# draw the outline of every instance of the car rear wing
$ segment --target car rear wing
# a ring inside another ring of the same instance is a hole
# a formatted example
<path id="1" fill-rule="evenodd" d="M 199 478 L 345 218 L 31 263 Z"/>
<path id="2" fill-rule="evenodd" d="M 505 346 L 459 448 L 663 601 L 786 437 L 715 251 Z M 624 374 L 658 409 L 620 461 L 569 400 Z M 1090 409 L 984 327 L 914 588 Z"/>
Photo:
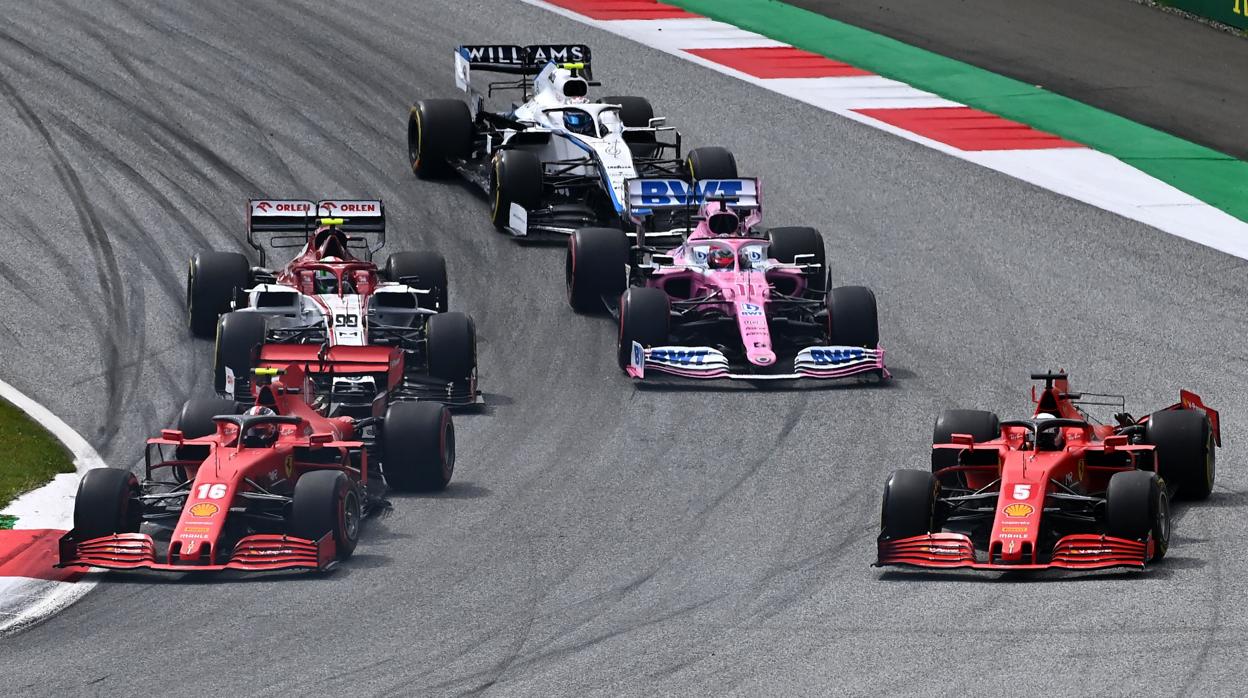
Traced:
<path id="1" fill-rule="evenodd" d="M 1186 390 L 1180 390 L 1180 398 L 1179 402 L 1164 408 L 1160 411 L 1167 411 L 1185 409 L 1203 411 L 1208 417 L 1215 442 L 1218 447 L 1222 446 L 1220 431 L 1220 416 L 1218 411 L 1205 405 L 1199 395 Z"/>
<path id="2" fill-rule="evenodd" d="M 517 81 L 492 82 L 487 87 L 487 93 L 492 94 L 496 90 L 516 89 L 522 90 L 527 100 L 531 76 L 536 75 L 549 63 L 555 63 L 565 68 L 572 69 L 587 80 L 592 80 L 591 51 L 586 45 L 535 44 L 526 46 L 512 45 L 462 45 L 457 47 L 454 54 L 456 87 L 472 94 L 472 72 L 477 71 L 518 75 L 523 76 Z"/>
<path id="3" fill-rule="evenodd" d="M 747 228 L 756 225 L 761 219 L 761 181 L 755 178 L 717 179 L 698 180 L 691 183 L 679 178 L 635 178 L 626 181 L 626 216 L 642 230 L 650 219 L 661 219 L 669 224 L 670 230 L 657 232 L 648 231 L 646 235 L 685 234 L 695 226 L 695 219 L 699 206 L 709 200 L 720 200 L 743 216 Z"/>
<path id="4" fill-rule="evenodd" d="M 261 265 L 266 265 L 266 248 L 298 248 L 307 243 L 311 234 L 324 225 L 333 225 L 346 234 L 349 249 L 360 252 L 367 260 L 385 244 L 385 214 L 383 201 L 377 200 L 335 199 L 315 202 L 304 200 L 253 199 L 248 202 L 246 226 L 248 244 L 259 252 Z"/>

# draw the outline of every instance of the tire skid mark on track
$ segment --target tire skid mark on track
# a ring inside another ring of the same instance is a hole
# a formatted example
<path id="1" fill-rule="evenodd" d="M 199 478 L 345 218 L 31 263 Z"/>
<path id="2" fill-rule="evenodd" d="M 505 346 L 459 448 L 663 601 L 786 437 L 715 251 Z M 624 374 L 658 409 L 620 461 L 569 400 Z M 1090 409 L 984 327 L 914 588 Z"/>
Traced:
<path id="1" fill-rule="evenodd" d="M 111 327 L 98 335 L 105 374 L 105 389 L 108 403 L 116 405 L 124 404 L 125 398 L 118 381 L 121 371 L 121 356 L 131 350 L 129 319 L 123 313 L 126 306 L 126 299 L 118 262 L 110 239 L 90 201 L 82 182 L 41 118 L 21 96 L 5 76 L 0 75 L 0 91 L 17 109 L 20 117 L 27 126 L 37 133 L 46 145 L 56 174 L 75 210 L 81 229 L 97 268 L 97 281 L 110 322 Z M 110 410 L 100 431 L 99 440 L 101 453 L 107 453 L 112 439 L 119 428 L 120 411 Z"/>

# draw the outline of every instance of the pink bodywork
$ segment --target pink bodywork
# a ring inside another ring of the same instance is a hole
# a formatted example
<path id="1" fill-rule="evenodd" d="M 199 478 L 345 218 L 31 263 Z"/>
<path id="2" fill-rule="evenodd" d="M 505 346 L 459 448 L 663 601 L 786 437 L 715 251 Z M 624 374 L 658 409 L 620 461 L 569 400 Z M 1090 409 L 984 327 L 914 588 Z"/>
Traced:
<path id="1" fill-rule="evenodd" d="M 807 278 L 799 265 L 779 263 L 769 256 L 769 240 L 747 234 L 761 222 L 761 211 L 757 208 L 748 209 L 735 237 L 716 236 L 708 227 L 708 218 L 725 204 L 714 201 L 701 204 L 698 224 L 682 245 L 669 251 L 674 264 L 661 266 L 644 284 L 662 290 L 675 301 L 710 296 L 727 303 L 707 303 L 707 307 L 726 309 L 736 320 L 747 358 L 751 364 L 768 368 L 776 363 L 768 321 L 767 308 L 774 286 L 787 295 L 801 295 L 807 288 Z M 842 366 L 801 369 L 801 377 L 838 378 L 875 371 L 888 375 L 883 362 L 883 349 L 875 348 L 879 360 Z M 716 378 L 730 376 L 730 370 L 682 369 L 675 366 L 650 366 L 652 370 L 692 378 Z M 729 269 L 710 269 L 707 262 L 709 250 L 717 248 L 730 249 L 735 263 Z M 631 377 L 640 378 L 644 375 L 633 367 L 625 370 Z"/>

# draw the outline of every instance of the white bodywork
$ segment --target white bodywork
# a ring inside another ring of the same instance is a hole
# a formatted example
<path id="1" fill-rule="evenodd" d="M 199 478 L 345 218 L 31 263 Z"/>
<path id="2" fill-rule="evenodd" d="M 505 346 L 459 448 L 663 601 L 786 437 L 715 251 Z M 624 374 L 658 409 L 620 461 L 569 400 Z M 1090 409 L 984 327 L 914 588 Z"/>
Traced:
<path id="1" fill-rule="evenodd" d="M 298 328 L 321 323 L 326 324 L 326 335 L 331 345 L 360 346 L 368 344 L 368 329 L 371 324 L 389 326 L 410 327 L 416 315 L 437 313 L 436 311 L 419 308 L 418 298 L 425 292 L 400 283 L 383 283 L 372 293 L 372 301 L 358 294 L 330 294 L 306 295 L 291 287 L 279 284 L 260 284 L 246 291 L 247 306 L 238 311 L 259 313 L 269 316 L 269 328 Z"/>
<path id="2" fill-rule="evenodd" d="M 572 93 L 586 94 L 589 84 L 572 70 L 551 62 L 533 78 L 533 97 L 510 112 L 508 117 L 527 126 L 524 133 L 547 132 L 552 135 L 546 144 L 525 144 L 524 149 L 533 152 L 544 162 L 588 159 L 591 164 L 567 173 L 590 176 L 599 175 L 618 212 L 624 213 L 627 181 L 637 177 L 631 150 L 622 137 L 626 129 L 620 117 L 620 105 L 594 103 L 584 96 L 566 96 L 569 83 L 582 83 Z M 474 117 L 484 106 L 484 97 L 472 89 L 470 82 L 471 69 L 467 61 L 456 53 L 456 84 L 475 97 L 470 102 Z M 591 134 L 570 131 L 565 124 L 565 114 L 571 111 L 586 114 L 593 125 Z M 490 144 L 491 151 L 512 140 L 521 131 L 506 128 L 502 133 L 502 144 Z M 524 235 L 524 230 L 511 230 L 515 234 Z M 651 127 L 635 129 L 651 131 L 656 129 Z"/>

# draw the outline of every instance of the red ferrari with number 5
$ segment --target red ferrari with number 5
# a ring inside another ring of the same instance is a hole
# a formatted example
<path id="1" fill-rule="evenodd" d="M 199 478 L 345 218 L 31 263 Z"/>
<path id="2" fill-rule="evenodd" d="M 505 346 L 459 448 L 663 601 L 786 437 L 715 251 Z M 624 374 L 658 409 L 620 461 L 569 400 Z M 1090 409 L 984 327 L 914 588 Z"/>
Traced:
<path id="1" fill-rule="evenodd" d="M 1137 420 L 1125 411 L 1122 396 L 1071 392 L 1065 372 L 1032 374 L 1045 385 L 1038 393 L 1033 386 L 1034 415 L 1028 419 L 1000 421 L 994 413 L 972 410 L 946 410 L 935 422 L 931 471 L 903 470 L 893 472 L 884 489 L 877 566 L 906 565 L 919 567 L 1030 570 L 1047 568 L 1092 569 L 1119 567 L 1140 568 L 1165 556 L 1171 532 L 1170 496 L 1205 499 L 1212 490 L 1215 474 L 1215 448 L 1221 445 L 1218 414 L 1189 391 L 1180 391 L 1180 402 Z M 1117 406 L 1114 424 L 1097 424 L 1081 407 L 1089 405 Z"/>
<path id="2" fill-rule="evenodd" d="M 60 540 L 60 566 L 179 571 L 326 569 L 351 556 L 358 542 L 362 518 L 386 506 L 385 489 L 436 490 L 447 486 L 454 468 L 454 432 L 448 408 L 435 402 L 395 402 L 379 418 L 326 417 L 324 397 L 313 395 L 313 383 L 299 366 L 255 369 L 255 405 L 238 415 L 237 404 L 227 400 L 193 400 L 184 407 L 178 426 L 147 442 L 146 473 L 141 482 L 130 470 L 103 468 L 89 471 L 81 481 L 75 505 L 73 529 Z M 159 563 L 156 539 L 139 531 L 143 524 L 170 532 Z"/>

